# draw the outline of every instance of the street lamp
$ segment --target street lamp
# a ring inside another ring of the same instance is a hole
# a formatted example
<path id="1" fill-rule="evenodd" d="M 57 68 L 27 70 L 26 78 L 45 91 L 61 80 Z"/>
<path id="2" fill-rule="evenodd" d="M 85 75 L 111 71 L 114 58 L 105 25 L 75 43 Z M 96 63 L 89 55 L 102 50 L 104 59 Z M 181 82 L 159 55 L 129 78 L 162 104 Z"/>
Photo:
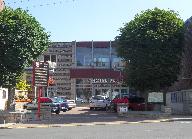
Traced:
<path id="1" fill-rule="evenodd" d="M 119 91 L 120 95 L 120 98 L 122 98 L 121 89 L 122 91 L 122 82 L 123 84 L 122 77 L 122 73 L 121 69 L 118 69 L 115 64 L 113 67 L 114 72 L 115 71 L 119 71 L 119 75 L 118 79 L 119 77 L 118 81 L 117 81 L 120 86 L 119 90 L 120 88 L 120 93 Z"/>

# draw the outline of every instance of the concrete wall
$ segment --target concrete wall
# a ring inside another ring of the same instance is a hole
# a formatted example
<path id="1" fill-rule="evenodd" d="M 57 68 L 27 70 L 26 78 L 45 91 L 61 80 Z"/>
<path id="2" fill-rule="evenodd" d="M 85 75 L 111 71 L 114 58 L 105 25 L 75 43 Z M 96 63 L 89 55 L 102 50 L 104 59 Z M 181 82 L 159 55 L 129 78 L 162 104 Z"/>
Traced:
<path id="1" fill-rule="evenodd" d="M 183 103 L 180 102 L 176 103 L 172 103 L 171 100 L 171 93 L 168 93 L 166 96 L 166 102 L 167 106 L 171 107 L 173 115 L 174 114 L 182 114 L 183 112 Z"/>
<path id="2" fill-rule="evenodd" d="M 166 100 L 167 106 L 171 107 L 172 109 L 172 113 L 177 114 L 192 114 L 192 90 L 182 90 L 180 91 L 168 92 L 166 96 Z"/>

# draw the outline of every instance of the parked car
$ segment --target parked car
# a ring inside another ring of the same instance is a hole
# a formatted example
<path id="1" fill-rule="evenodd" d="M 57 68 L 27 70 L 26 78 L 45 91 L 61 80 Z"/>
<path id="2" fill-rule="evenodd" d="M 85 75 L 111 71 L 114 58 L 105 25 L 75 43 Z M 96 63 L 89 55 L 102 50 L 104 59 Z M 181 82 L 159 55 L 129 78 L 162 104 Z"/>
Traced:
<path id="1" fill-rule="evenodd" d="M 61 111 L 66 112 L 69 108 L 69 106 L 67 100 L 66 100 L 63 98 L 57 96 L 57 97 L 52 98 L 54 101 L 55 102 L 59 104 L 60 108 Z"/>
<path id="2" fill-rule="evenodd" d="M 109 107 L 110 103 L 109 97 L 108 99 L 106 96 L 98 95 L 96 96 L 94 96 L 91 98 L 89 106 L 90 106 L 90 110 L 96 109 L 98 108 L 102 109 L 101 108 L 103 109 L 107 109 Z"/>
<path id="3" fill-rule="evenodd" d="M 76 98 L 76 103 L 86 103 L 88 102 L 84 99 L 80 98 Z"/>
<path id="4" fill-rule="evenodd" d="M 116 107 L 117 103 L 126 103 L 124 102 L 128 103 L 128 108 L 129 110 L 138 111 L 144 111 L 145 109 L 145 99 L 142 97 L 135 96 L 131 97 L 128 97 L 118 98 L 118 96 L 112 100 L 112 104 L 110 104 L 114 106 L 114 110 L 116 111 L 117 105 Z M 147 110 L 151 111 L 152 109 L 153 111 L 154 106 L 153 104 L 147 103 Z"/>
<path id="5" fill-rule="evenodd" d="M 61 98 L 66 100 L 68 104 L 68 110 L 72 110 L 71 109 L 76 107 L 76 105 L 75 100 L 70 99 L 64 96 L 58 96 Z"/>
<path id="6" fill-rule="evenodd" d="M 130 110 L 137 111 L 144 111 L 145 109 L 145 99 L 141 97 L 130 97 L 129 100 L 129 105 L 128 109 Z M 154 109 L 154 105 L 150 103 L 147 103 L 147 109 L 148 111 L 152 111 Z"/>
<path id="7" fill-rule="evenodd" d="M 59 103 L 55 102 L 54 102 L 50 105 L 51 107 L 51 112 L 54 113 L 59 114 L 61 110 L 60 105 Z"/>
<path id="8" fill-rule="evenodd" d="M 31 102 L 27 102 L 29 103 L 24 104 L 24 108 L 25 108 L 29 110 L 34 109 L 38 109 L 38 101 L 39 100 L 35 99 Z M 42 103 L 47 104 L 51 104 L 52 102 L 52 100 L 50 98 L 46 97 L 40 97 L 39 102 Z"/>

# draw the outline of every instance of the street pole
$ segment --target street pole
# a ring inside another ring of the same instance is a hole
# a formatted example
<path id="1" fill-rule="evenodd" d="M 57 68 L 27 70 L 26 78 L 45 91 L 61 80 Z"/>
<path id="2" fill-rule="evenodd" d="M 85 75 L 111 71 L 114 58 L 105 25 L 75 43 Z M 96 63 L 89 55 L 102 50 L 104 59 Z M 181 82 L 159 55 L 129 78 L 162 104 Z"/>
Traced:
<path id="1" fill-rule="evenodd" d="M 112 99 L 112 81 L 111 80 L 113 79 L 111 79 L 112 65 L 112 51 L 111 40 L 110 42 L 110 75 L 109 80 L 110 86 L 109 97 L 111 101 Z"/>
<path id="2" fill-rule="evenodd" d="M 120 98 L 122 98 L 121 90 L 122 88 L 121 75 L 121 69 L 120 71 L 120 77 L 119 78 L 120 82 L 119 80 L 120 86 Z"/>

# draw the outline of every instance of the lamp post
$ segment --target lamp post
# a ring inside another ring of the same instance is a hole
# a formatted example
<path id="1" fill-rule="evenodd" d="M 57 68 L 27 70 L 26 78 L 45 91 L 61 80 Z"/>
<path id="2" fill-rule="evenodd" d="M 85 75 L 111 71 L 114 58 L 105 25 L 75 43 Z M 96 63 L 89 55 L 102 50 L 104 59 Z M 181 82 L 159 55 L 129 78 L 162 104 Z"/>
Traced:
<path id="1" fill-rule="evenodd" d="M 121 99 L 122 97 L 121 91 L 122 89 L 122 73 L 121 69 L 118 69 L 115 64 L 113 67 L 114 72 L 115 71 L 119 71 L 119 78 L 118 76 L 119 80 L 118 78 L 118 83 L 120 86 L 119 90 L 120 88 L 120 93 L 119 91 L 120 95 L 119 93 Z"/>

